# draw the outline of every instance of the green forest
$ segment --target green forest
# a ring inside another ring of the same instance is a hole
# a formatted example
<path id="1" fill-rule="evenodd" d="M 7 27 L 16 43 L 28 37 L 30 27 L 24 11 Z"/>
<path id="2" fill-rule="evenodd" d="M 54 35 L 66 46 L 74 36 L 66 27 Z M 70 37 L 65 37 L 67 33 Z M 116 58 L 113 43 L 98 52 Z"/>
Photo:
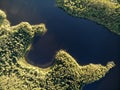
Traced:
<path id="1" fill-rule="evenodd" d="M 57 5 L 60 9 L 61 8 L 69 14 L 76 17 L 84 18 L 97 22 L 99 24 L 103 25 L 111 31 L 119 35 L 120 35 L 120 3 L 119 5 L 120 1 L 120 0 L 116 1 L 118 0 L 56 0 Z"/>
<path id="2" fill-rule="evenodd" d="M 15 26 L 11 26 L 4 11 L 0 10 L 0 90 L 82 90 L 82 87 L 87 84 L 94 82 L 105 76 L 108 71 L 113 67 L 115 66 L 114 62 L 109 62 L 104 66 L 100 64 L 93 64 L 85 65 L 83 66 L 78 64 L 74 58 L 64 50 L 61 50 L 57 52 L 54 58 L 55 62 L 54 65 L 44 69 L 36 66 L 30 65 L 30 64 L 26 62 L 25 57 L 26 53 L 29 52 L 35 34 L 39 34 L 40 36 L 44 35 L 47 30 L 45 24 L 33 25 L 31 25 L 27 22 L 22 22 L 19 24 Z"/>

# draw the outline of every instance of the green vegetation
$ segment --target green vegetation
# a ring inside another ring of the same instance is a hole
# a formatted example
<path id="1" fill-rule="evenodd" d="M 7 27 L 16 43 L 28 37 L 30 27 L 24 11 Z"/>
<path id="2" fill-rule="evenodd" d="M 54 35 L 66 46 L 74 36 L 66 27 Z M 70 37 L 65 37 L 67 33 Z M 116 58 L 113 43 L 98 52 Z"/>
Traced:
<path id="1" fill-rule="evenodd" d="M 119 2 L 120 4 L 120 0 L 116 0 Z"/>
<path id="2" fill-rule="evenodd" d="M 111 31 L 118 34 L 119 36 L 120 34 L 120 3 L 119 5 L 120 0 L 116 1 L 118 0 L 56 0 L 57 4 L 57 6 L 63 9 L 68 13 L 73 16 L 84 18 L 86 18 L 96 22 L 103 25 L 109 29 Z"/>
<path id="3" fill-rule="evenodd" d="M 61 50 L 56 53 L 54 65 L 49 67 L 49 68 L 44 69 L 28 64 L 25 59 L 25 54 L 30 51 L 31 44 L 36 33 L 37 34 L 42 35 L 46 32 L 46 28 L 44 24 L 35 25 L 31 25 L 27 22 L 23 22 L 18 25 L 14 26 L 10 26 L 10 24 L 6 17 L 6 15 L 1 9 L 0 12 L 0 90 L 81 90 L 84 85 L 87 84 L 94 82 L 105 76 L 106 73 L 114 66 L 114 62 L 110 62 L 105 66 L 100 65 L 102 64 L 91 64 L 83 66 L 78 64 L 73 57 L 63 50 Z"/>

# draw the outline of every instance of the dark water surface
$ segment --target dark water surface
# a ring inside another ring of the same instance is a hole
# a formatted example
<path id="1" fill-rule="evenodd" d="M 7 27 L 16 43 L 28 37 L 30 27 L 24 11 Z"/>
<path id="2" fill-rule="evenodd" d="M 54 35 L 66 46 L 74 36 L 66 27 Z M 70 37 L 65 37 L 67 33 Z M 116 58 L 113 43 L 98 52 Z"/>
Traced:
<path id="1" fill-rule="evenodd" d="M 73 17 L 68 15 L 63 11 L 61 9 L 57 8 L 54 0 L 0 0 L 0 9 L 4 10 L 7 14 L 8 15 L 8 19 L 10 20 L 12 25 L 16 25 L 22 21 L 26 21 L 30 23 L 31 24 L 45 23 L 48 30 L 48 32 L 42 37 L 36 36 L 34 40 L 33 45 L 30 51 L 27 56 L 28 59 L 36 65 L 38 65 L 41 67 L 46 67 L 50 66 L 53 61 L 53 58 L 56 52 L 60 49 L 64 49 L 72 55 L 76 59 L 79 64 L 83 65 L 91 63 L 100 63 L 104 65 L 109 61 L 113 60 L 116 64 L 116 67 L 111 70 L 106 76 L 106 77 L 92 84 L 87 85 L 83 90 L 120 90 L 120 85 L 119 87 L 120 79 L 120 36 L 117 35 L 111 32 L 101 25 L 89 20 L 78 18 Z"/>

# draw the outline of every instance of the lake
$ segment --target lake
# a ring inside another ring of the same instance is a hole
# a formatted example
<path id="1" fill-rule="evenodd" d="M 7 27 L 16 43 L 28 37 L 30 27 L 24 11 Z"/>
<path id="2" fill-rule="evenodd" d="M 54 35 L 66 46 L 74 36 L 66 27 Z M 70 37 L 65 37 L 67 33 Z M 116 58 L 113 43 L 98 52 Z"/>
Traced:
<path id="1" fill-rule="evenodd" d="M 22 21 L 26 21 L 30 23 L 30 24 L 34 24 L 45 23 L 48 30 L 46 34 L 43 37 L 35 36 L 30 52 L 27 55 L 28 62 L 32 62 L 32 64 L 45 68 L 49 66 L 54 62 L 53 59 L 57 50 L 63 49 L 70 53 L 77 61 L 80 65 L 85 65 L 91 63 L 100 63 L 104 65 L 109 61 L 113 60 L 116 64 L 116 67 L 111 70 L 110 71 L 106 76 L 106 77 L 102 79 L 97 82 L 90 84 L 83 88 L 83 90 L 120 90 L 120 85 L 119 87 L 120 80 L 119 75 L 120 77 L 120 36 L 117 35 L 111 32 L 106 28 L 104 26 L 100 25 L 95 22 L 86 19 L 78 18 L 77 18 L 70 16 L 65 12 L 57 7 L 55 3 L 55 0 L 0 0 L 0 9 L 4 10 L 6 12 L 11 23 L 13 25 L 19 24 Z"/>

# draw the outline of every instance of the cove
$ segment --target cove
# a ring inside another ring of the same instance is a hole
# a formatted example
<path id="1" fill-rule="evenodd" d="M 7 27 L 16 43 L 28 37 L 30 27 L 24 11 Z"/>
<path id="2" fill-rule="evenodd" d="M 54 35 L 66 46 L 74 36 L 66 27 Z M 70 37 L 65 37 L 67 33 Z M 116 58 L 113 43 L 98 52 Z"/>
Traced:
<path id="1" fill-rule="evenodd" d="M 32 47 L 30 51 L 27 56 L 28 60 L 29 60 L 35 65 L 37 65 L 41 67 L 46 67 L 50 66 L 53 62 L 52 58 L 53 58 L 56 52 L 60 49 L 64 49 L 68 52 L 74 57 L 78 60 L 77 62 L 82 65 L 90 63 L 98 63 L 105 64 L 107 61 L 114 60 L 117 65 L 113 72 L 108 75 L 110 77 L 106 77 L 105 81 L 101 80 L 102 81 L 95 83 L 99 85 L 92 84 L 91 85 L 84 88 L 84 90 L 104 90 L 108 89 L 106 85 L 109 84 L 109 88 L 110 86 L 112 88 L 108 90 L 116 90 L 120 87 L 118 85 L 120 72 L 118 72 L 120 55 L 120 36 L 117 35 L 108 31 L 104 26 L 99 25 L 95 22 L 80 18 L 76 18 L 68 15 L 63 11 L 57 7 L 54 0 L 10 0 L 12 1 L 6 0 L 0 0 L 0 8 L 4 10 L 8 14 L 8 18 L 12 23 L 13 25 L 17 24 L 22 21 L 26 21 L 32 23 L 30 24 L 45 23 L 48 30 L 48 32 L 42 37 L 36 36 L 34 39 Z M 111 77 L 115 77 L 114 80 L 110 80 L 117 83 L 113 86 L 111 82 L 110 84 L 109 78 Z"/>

